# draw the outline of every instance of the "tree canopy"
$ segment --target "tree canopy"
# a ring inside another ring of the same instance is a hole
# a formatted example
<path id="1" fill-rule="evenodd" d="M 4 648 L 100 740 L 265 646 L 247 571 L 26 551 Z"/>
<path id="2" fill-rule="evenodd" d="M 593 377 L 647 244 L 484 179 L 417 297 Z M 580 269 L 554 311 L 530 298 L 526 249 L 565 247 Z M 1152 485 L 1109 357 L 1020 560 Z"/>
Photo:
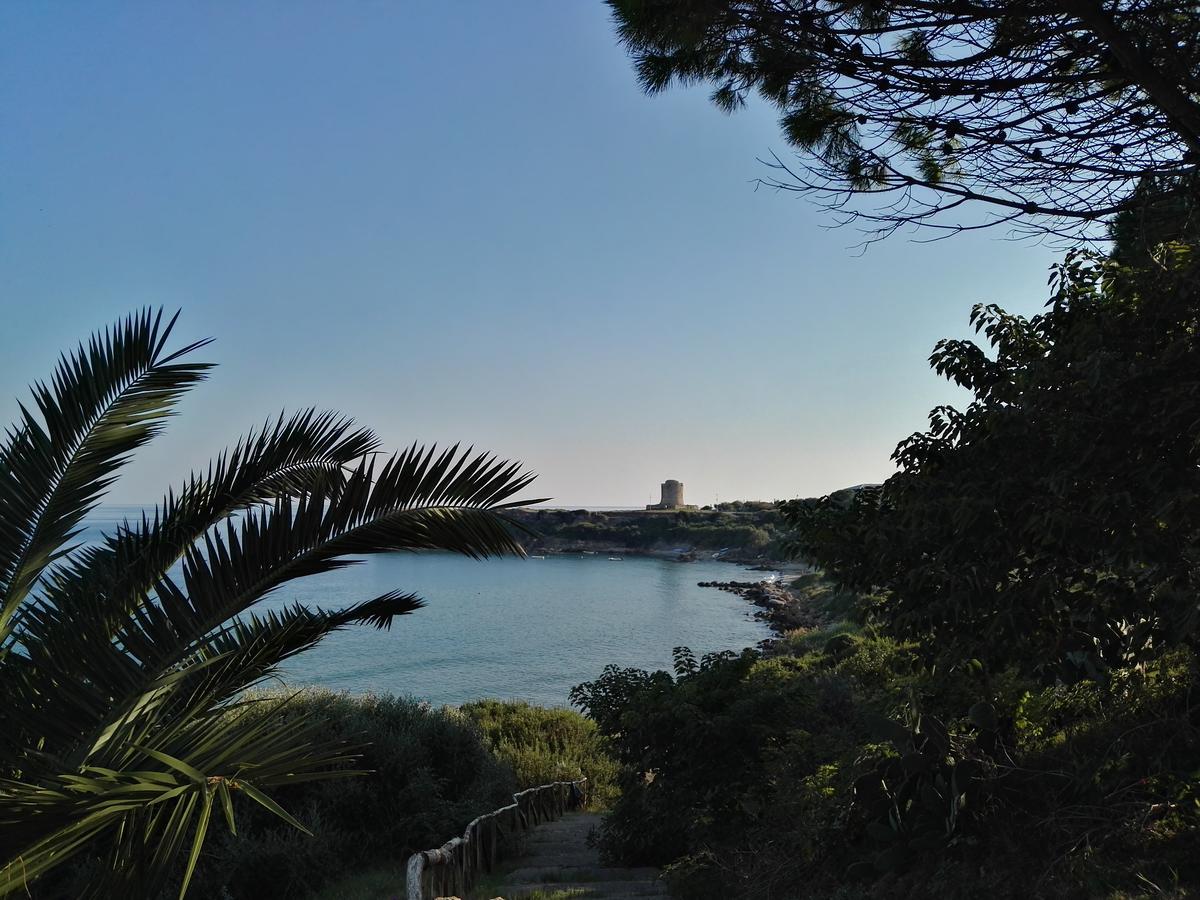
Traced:
<path id="1" fill-rule="evenodd" d="M 929 430 L 902 441 L 893 456 L 901 470 L 883 485 L 844 496 L 786 503 L 785 516 L 800 529 L 800 548 L 847 584 L 886 591 L 881 617 L 897 634 L 924 639 L 931 653 L 956 664 L 972 657 L 1000 666 L 1015 663 L 1053 678 L 1101 677 L 1108 671 L 1143 661 L 1173 644 L 1194 642 L 1200 617 L 1195 600 L 1197 537 L 1200 533 L 1200 349 L 1194 335 L 1200 315 L 1200 274 L 1193 252 L 1179 245 L 1161 254 L 1157 265 L 1133 268 L 1093 254 L 1074 254 L 1056 271 L 1052 301 L 1046 312 L 1028 319 L 991 307 L 977 306 L 971 319 L 995 350 L 991 356 L 973 341 L 942 340 L 932 356 L 934 368 L 974 394 L 966 409 L 934 409 Z"/>
<path id="2" fill-rule="evenodd" d="M 857 221 L 873 236 L 883 236 L 910 222 L 950 232 L 999 224 L 1072 238 L 1104 236 L 1099 225 L 1138 200 L 1194 190 L 1200 153 L 1200 9 L 1176 0 L 844 0 L 607 0 L 644 89 L 653 94 L 675 83 L 713 85 L 712 100 L 725 111 L 737 110 L 755 92 L 778 109 L 786 140 L 801 152 L 798 166 L 776 155 L 762 183 L 813 194 L 842 222 Z M 990 209 L 983 222 L 966 211 L 971 203 Z M 1153 184 L 1156 191 L 1135 193 L 1138 184 Z"/>

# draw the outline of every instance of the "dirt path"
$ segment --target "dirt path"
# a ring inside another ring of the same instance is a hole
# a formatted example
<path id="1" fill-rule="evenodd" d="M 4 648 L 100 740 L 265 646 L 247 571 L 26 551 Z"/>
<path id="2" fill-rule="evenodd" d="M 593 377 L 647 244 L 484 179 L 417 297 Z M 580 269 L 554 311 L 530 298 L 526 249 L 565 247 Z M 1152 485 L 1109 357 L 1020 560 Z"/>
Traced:
<path id="1" fill-rule="evenodd" d="M 549 900 L 638 900 L 668 897 L 665 887 L 658 879 L 658 870 L 651 868 L 616 868 L 602 865 L 596 850 L 587 846 L 588 833 L 600 822 L 600 816 L 589 813 L 569 813 L 559 820 L 541 825 L 528 834 L 525 854 L 511 861 L 512 868 L 494 894 L 508 900 L 531 898 Z"/>

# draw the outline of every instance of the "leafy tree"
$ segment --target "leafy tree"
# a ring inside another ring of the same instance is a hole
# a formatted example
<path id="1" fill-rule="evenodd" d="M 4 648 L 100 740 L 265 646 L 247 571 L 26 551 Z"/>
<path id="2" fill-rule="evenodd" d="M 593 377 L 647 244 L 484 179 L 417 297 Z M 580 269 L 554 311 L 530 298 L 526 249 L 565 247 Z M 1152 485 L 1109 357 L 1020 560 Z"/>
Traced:
<path id="1" fill-rule="evenodd" d="M 597 680 L 574 687 L 570 698 L 612 739 L 614 752 L 622 767 L 622 796 L 604 825 L 600 847 L 606 855 L 632 865 L 663 865 L 708 842 L 744 832 L 771 795 L 772 780 L 766 776 L 771 747 L 779 743 L 781 734 L 797 726 L 814 705 L 806 685 L 798 683 L 786 663 L 763 663 L 755 652 L 709 654 L 698 661 L 687 648 L 675 648 L 674 674 L 608 666 Z"/>
<path id="2" fill-rule="evenodd" d="M 104 858 L 105 876 L 91 885 L 93 896 L 151 896 L 175 875 L 185 893 L 215 812 L 234 830 L 234 797 L 246 797 L 303 828 L 265 793 L 275 786 L 323 777 L 353 754 L 346 744 L 320 737 L 319 725 L 288 713 L 286 699 L 248 715 L 242 693 L 331 632 L 357 622 L 382 628 L 423 605 L 413 594 L 392 591 L 336 611 L 299 606 L 255 614 L 253 606 L 288 581 L 350 565 L 349 556 L 397 550 L 447 549 L 475 557 L 522 552 L 503 511 L 531 480 L 517 465 L 458 450 L 411 449 L 382 459 L 375 436 L 344 418 L 307 411 L 266 424 L 168 493 L 155 510 L 90 546 L 74 544 L 83 523 L 132 454 L 159 433 L 181 395 L 204 379 L 210 365 L 187 360 L 206 341 L 167 351 L 174 322 L 147 311 L 107 330 L 62 359 L 49 384 L 38 383 L 0 449 L 0 703 L 7 712 L 0 743 L 0 896 L 26 891 L 26 885 L 81 851 Z"/>
<path id="3" fill-rule="evenodd" d="M 676 82 L 712 84 L 712 100 L 725 111 L 737 110 L 755 92 L 779 110 L 786 139 L 803 154 L 797 169 L 775 156 L 768 185 L 813 193 L 843 221 L 860 219 L 879 236 L 910 222 L 953 231 L 984 225 L 959 215 L 966 203 L 984 203 L 992 212 L 984 224 L 1020 222 L 1033 229 L 1066 235 L 1099 234 L 1093 225 L 1126 208 L 1135 183 L 1151 179 L 1186 194 L 1195 190 L 1200 151 L 1200 18 L 1194 5 L 1167 0 L 903 0 L 885 3 L 863 0 L 607 0 L 643 87 L 652 94 Z M 874 204 L 852 203 L 856 195 L 872 195 Z"/>
<path id="4" fill-rule="evenodd" d="M 977 305 L 971 320 L 995 350 L 993 358 L 972 341 L 942 340 L 931 357 L 934 368 L 974 394 L 966 409 L 934 409 L 929 430 L 901 442 L 893 457 L 901 470 L 882 486 L 817 500 L 790 501 L 783 510 L 800 535 L 798 547 L 845 584 L 882 589 L 889 595 L 879 615 L 898 634 L 925 639 L 931 653 L 953 663 L 976 657 L 997 667 L 1014 662 L 1052 678 L 1094 676 L 1150 658 L 1167 646 L 1195 642 L 1200 616 L 1196 593 L 1200 570 L 1200 348 L 1200 272 L 1193 251 L 1179 245 L 1162 252 L 1157 265 L 1132 268 L 1090 253 L 1076 253 L 1055 271 L 1053 298 L 1046 312 L 1028 319 Z"/>
<path id="5" fill-rule="evenodd" d="M 1197 193 L 1186 189 L 1187 182 L 1179 179 L 1149 177 L 1140 181 L 1127 204 L 1109 223 L 1109 237 L 1111 241 L 1113 258 L 1123 264 L 1131 266 L 1157 265 L 1158 248 L 1167 243 L 1178 242 L 1194 245 L 1200 243 L 1200 220 L 1196 207 Z"/>
<path id="6" fill-rule="evenodd" d="M 579 686 L 572 695 L 613 742 L 623 790 L 597 834 L 600 852 L 630 864 L 661 864 L 672 895 L 689 900 L 807 896 L 870 900 L 877 898 L 993 898 L 1146 896 L 1145 883 L 1169 884 L 1183 897 L 1200 882 L 1195 840 L 1200 819 L 1194 763 L 1200 743 L 1200 713 L 1194 704 L 1197 658 L 1186 647 L 1162 654 L 1153 666 L 1125 668 L 1106 681 L 1044 686 L 1009 671 L 991 679 L 990 702 L 977 699 L 988 684 L 974 673 L 921 665 L 914 646 L 864 631 L 836 636 L 798 656 L 716 655 L 700 660 L 679 649 L 674 674 L 608 667 L 597 680 Z"/>

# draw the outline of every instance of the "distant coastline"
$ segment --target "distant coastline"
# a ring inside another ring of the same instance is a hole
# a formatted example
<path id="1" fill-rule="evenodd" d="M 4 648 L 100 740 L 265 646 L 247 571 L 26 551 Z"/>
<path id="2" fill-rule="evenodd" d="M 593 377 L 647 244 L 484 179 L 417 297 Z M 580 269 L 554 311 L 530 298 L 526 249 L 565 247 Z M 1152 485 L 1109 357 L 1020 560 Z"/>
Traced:
<path id="1" fill-rule="evenodd" d="M 783 522 L 774 504 L 766 502 L 738 502 L 696 510 L 590 509 L 525 508 L 513 511 L 510 516 L 531 533 L 524 540 L 527 550 L 532 554 L 569 553 L 627 556 L 646 556 L 683 561 L 711 559 L 774 570 L 788 567 L 781 545 Z"/>

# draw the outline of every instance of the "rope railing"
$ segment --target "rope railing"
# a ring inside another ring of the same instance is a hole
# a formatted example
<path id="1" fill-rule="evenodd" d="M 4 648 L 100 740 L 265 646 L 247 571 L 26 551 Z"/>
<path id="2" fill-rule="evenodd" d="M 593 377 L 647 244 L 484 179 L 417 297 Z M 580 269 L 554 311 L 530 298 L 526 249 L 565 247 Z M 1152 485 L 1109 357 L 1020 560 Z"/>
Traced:
<path id="1" fill-rule="evenodd" d="M 559 818 L 567 811 L 584 806 L 587 778 L 575 781 L 549 783 L 513 794 L 513 803 L 472 820 L 461 837 L 455 837 L 436 849 L 417 852 L 410 857 L 406 872 L 407 900 L 430 900 L 445 896 L 464 896 L 475 884 L 481 874 L 490 873 L 501 859 L 515 848 L 518 837 L 539 824 Z"/>

